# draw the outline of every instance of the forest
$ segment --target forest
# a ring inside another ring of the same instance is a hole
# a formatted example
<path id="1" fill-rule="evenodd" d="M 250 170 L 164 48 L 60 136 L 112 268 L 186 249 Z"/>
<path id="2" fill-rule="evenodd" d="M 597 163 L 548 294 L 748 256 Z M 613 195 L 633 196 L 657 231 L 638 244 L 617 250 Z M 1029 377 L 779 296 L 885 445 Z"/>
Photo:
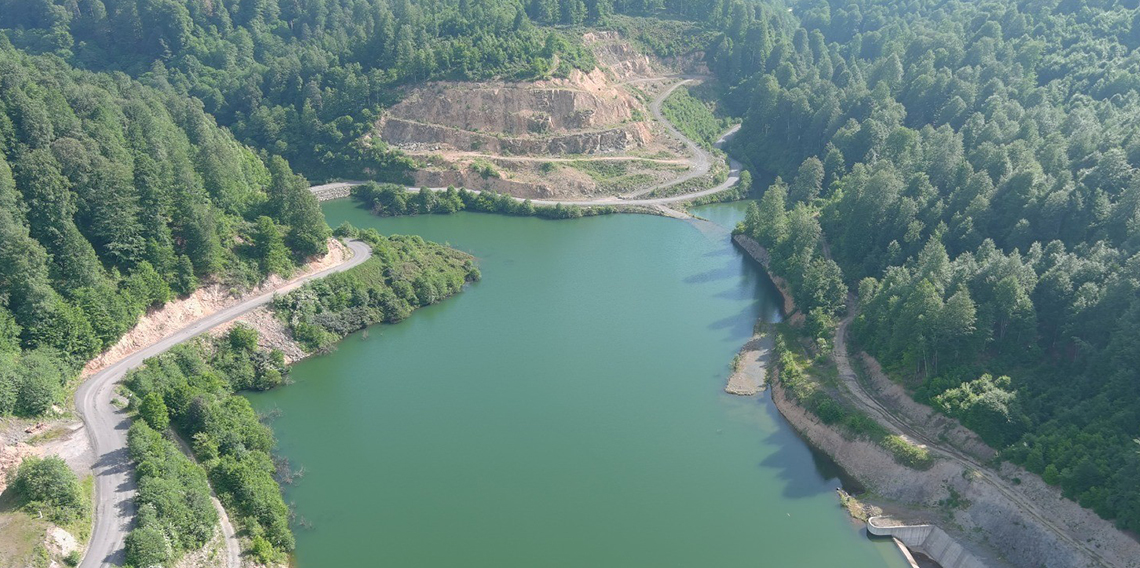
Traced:
<path id="1" fill-rule="evenodd" d="M 599 25 L 615 14 L 659 14 L 665 10 L 686 18 L 704 14 L 724 0 L 225 0 L 0 0 L 0 26 L 11 42 L 27 52 L 53 54 L 80 68 L 98 71 L 121 71 L 152 87 L 183 98 L 194 97 L 218 123 L 231 129 L 239 141 L 286 158 L 293 167 L 315 182 L 333 178 L 368 178 L 402 182 L 413 162 L 381 143 L 359 143 L 381 108 L 398 100 L 400 86 L 431 80 L 531 79 L 566 75 L 572 68 L 593 68 L 593 55 L 566 26 Z"/>
<path id="2" fill-rule="evenodd" d="M 259 349 L 257 331 L 239 324 L 213 341 L 202 339 L 177 346 L 130 373 L 125 380 L 138 416 L 127 437 L 139 490 L 136 498 L 140 522 L 127 537 L 126 552 L 131 566 L 168 565 L 205 544 L 215 531 L 217 515 L 209 499 L 211 484 L 237 524 L 249 534 L 253 554 L 261 563 L 278 562 L 294 547 L 294 537 L 289 525 L 289 513 L 276 480 L 277 467 L 270 453 L 275 443 L 270 429 L 262 423 L 246 399 L 234 394 L 241 390 L 264 390 L 279 385 L 286 371 L 281 352 Z M 190 444 L 200 466 L 184 456 L 175 444 L 162 435 L 171 426 Z"/>
<path id="3" fill-rule="evenodd" d="M 633 40 L 663 56 L 700 50 L 725 90 L 717 109 L 743 120 L 730 150 L 768 189 L 743 229 L 773 250 L 773 270 L 789 280 L 812 334 L 826 341 L 839 316 L 857 309 L 852 338 L 920 399 L 963 421 L 1010 459 L 1063 489 L 1065 495 L 1134 531 L 1140 524 L 1140 264 L 1140 57 L 1140 17 L 1135 0 L 932 1 L 805 0 L 790 4 L 741 0 L 0 0 L 0 233 L 0 388 L 0 411 L 35 414 L 58 397 L 58 379 L 114 338 L 146 307 L 188 290 L 210 273 L 246 278 L 315 252 L 325 233 L 290 166 L 312 179 L 361 177 L 400 184 L 410 161 L 388 147 L 357 143 L 380 109 L 398 99 L 401 86 L 431 79 L 539 78 L 593 65 L 573 26 L 625 27 L 621 17 L 645 15 L 689 23 L 687 34 L 640 32 Z M 377 191 L 365 197 L 381 208 L 435 208 Z M 244 247 L 256 237 L 272 246 Z"/>
<path id="4" fill-rule="evenodd" d="M 17 51 L 0 34 L 0 298 L 0 414 L 40 415 L 62 400 L 63 389 L 89 359 L 115 343 L 147 309 L 193 291 L 204 281 L 214 279 L 239 287 L 260 281 L 269 271 L 287 273 L 295 261 L 325 252 L 329 231 L 306 183 L 280 158 L 271 158 L 239 143 L 194 101 L 143 86 L 121 74 L 96 74 L 71 68 L 54 56 L 30 56 Z"/>
<path id="5" fill-rule="evenodd" d="M 787 277 L 808 316 L 809 330 L 823 339 L 846 308 L 858 308 L 852 337 L 923 402 L 960 419 L 1008 458 L 1063 489 L 1065 495 L 1125 528 L 1140 530 L 1140 396 L 1140 200 L 1139 60 L 1140 22 L 1134 2 L 832 2 L 813 0 L 794 4 L 792 12 L 749 3 L 710 48 L 712 66 L 729 87 L 723 103 L 744 122 L 731 151 L 759 175 L 775 178 L 741 229 L 772 249 L 774 271 Z M 846 290 L 857 292 L 856 305 L 845 306 Z"/>

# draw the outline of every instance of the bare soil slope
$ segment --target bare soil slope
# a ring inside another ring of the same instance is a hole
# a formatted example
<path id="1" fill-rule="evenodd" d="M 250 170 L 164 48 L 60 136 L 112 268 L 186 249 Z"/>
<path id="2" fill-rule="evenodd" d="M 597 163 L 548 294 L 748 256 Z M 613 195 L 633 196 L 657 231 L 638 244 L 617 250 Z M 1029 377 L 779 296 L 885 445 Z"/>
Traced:
<path id="1" fill-rule="evenodd" d="M 451 185 L 499 192 L 525 198 L 570 198 L 622 194 L 655 187 L 683 175 L 693 167 L 691 152 L 654 118 L 649 106 L 654 94 L 675 81 L 676 72 L 638 52 L 616 32 L 589 32 L 582 40 L 594 50 L 600 66 L 588 72 L 573 70 L 568 77 L 528 82 L 437 82 L 409 90 L 401 102 L 384 112 L 367 138 L 378 138 L 420 160 L 421 166 L 414 179 L 416 186 L 439 187 Z"/>

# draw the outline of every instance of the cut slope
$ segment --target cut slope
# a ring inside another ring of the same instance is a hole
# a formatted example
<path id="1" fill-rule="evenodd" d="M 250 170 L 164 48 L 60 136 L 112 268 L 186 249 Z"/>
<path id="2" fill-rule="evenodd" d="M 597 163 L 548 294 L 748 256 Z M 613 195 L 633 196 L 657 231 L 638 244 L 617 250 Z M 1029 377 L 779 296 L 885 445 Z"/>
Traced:
<path id="1" fill-rule="evenodd" d="M 366 144 L 378 139 L 417 159 L 420 166 L 413 176 L 414 186 L 438 187 L 450 185 L 507 193 L 521 198 L 568 199 L 619 195 L 638 195 L 703 176 L 708 171 L 707 156 L 695 152 L 651 107 L 678 83 L 676 75 L 637 50 L 615 32 L 591 32 L 584 35 L 583 42 L 594 50 L 600 66 L 588 72 L 574 70 L 566 77 L 530 82 L 434 83 L 410 90 L 402 101 L 384 112 L 364 140 Z"/>

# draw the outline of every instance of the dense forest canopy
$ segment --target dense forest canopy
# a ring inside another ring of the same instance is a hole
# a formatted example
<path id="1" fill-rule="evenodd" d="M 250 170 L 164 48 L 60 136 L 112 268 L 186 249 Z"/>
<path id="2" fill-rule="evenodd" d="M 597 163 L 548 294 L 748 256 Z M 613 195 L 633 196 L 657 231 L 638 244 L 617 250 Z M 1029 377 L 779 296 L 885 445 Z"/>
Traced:
<path id="1" fill-rule="evenodd" d="M 294 255 L 306 255 L 319 240 L 313 210 L 284 161 L 313 178 L 358 177 L 396 181 L 409 163 L 397 151 L 355 142 L 404 84 L 432 79 L 537 78 L 594 64 L 574 25 L 614 25 L 612 15 L 656 16 L 691 22 L 693 34 L 644 34 L 640 42 L 665 56 L 698 47 L 724 86 L 723 108 L 744 120 L 732 150 L 755 174 L 775 179 L 744 228 L 772 250 L 773 269 L 788 279 L 811 332 L 824 339 L 856 292 L 855 339 L 921 399 L 960 419 L 1012 459 L 1121 526 L 1140 531 L 1140 355 L 1140 122 L 1140 20 L 1136 1 L 807 0 L 793 3 L 729 0 L 0 0 L 0 105 L 0 227 L 1 351 L 41 370 L 36 376 L 57 376 L 119 334 L 125 316 L 188 288 L 198 276 L 244 264 L 232 237 L 245 231 L 264 244 L 257 271 L 281 264 L 273 226 L 285 230 Z M 0 397 L 0 408 L 43 409 L 43 389 L 20 377 Z M 254 154 L 214 125 L 215 121 L 264 154 Z"/>
<path id="2" fill-rule="evenodd" d="M 6 29 L 11 41 L 25 50 L 58 55 L 79 67 L 94 70 L 119 70 L 159 89 L 197 98 L 219 123 L 231 128 L 239 140 L 285 157 L 294 168 L 312 179 L 368 177 L 398 182 L 412 162 L 380 144 L 366 146 L 357 142 L 375 118 L 378 109 L 397 100 L 399 85 L 435 79 L 478 80 L 491 78 L 526 79 L 565 74 L 572 68 L 593 68 L 593 56 L 565 26 L 599 23 L 614 14 L 658 14 L 664 9 L 681 16 L 704 18 L 724 2 L 715 0 L 263 0 L 0 0 L 0 29 Z"/>
<path id="3" fill-rule="evenodd" d="M 713 67 L 732 86 L 725 99 L 745 119 L 734 150 L 755 170 L 777 176 L 744 228 L 773 249 L 774 268 L 789 278 L 821 337 L 843 307 L 845 289 L 832 286 L 838 278 L 858 293 L 860 313 L 853 327 L 855 338 L 896 376 L 912 387 L 917 398 L 955 416 L 1014 461 L 1064 489 L 1066 495 L 1129 528 L 1140 529 L 1140 460 L 1134 440 L 1140 431 L 1140 211 L 1140 72 L 1140 21 L 1135 2 L 925 2 L 809 1 L 793 4 L 794 24 L 759 7 L 744 29 L 725 31 L 712 51 Z"/>
<path id="4" fill-rule="evenodd" d="M 194 290 L 202 278 L 218 275 L 231 282 L 245 284 L 262 279 L 257 245 L 268 238 L 286 248 L 286 271 L 296 259 L 324 253 L 329 231 L 305 182 L 280 158 L 267 159 L 239 143 L 204 112 L 197 101 L 148 88 L 121 74 L 97 74 L 72 69 L 54 56 L 28 56 L 17 51 L 0 35 L 0 414 L 41 414 L 59 400 L 63 384 L 89 359 L 117 341 L 146 309 Z M 270 234 L 256 233 L 252 221 L 261 215 L 268 224 Z"/>

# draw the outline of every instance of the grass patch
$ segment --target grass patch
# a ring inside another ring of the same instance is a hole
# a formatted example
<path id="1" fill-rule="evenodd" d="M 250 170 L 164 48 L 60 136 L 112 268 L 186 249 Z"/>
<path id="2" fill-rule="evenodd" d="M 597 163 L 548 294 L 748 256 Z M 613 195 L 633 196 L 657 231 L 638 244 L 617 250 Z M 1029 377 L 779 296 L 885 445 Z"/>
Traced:
<path id="1" fill-rule="evenodd" d="M 911 468 L 922 470 L 929 469 L 933 463 L 933 459 L 928 449 L 914 444 L 900 436 L 896 435 L 888 435 L 881 440 L 879 444 L 886 449 L 891 452 L 896 462 Z"/>
<path id="2" fill-rule="evenodd" d="M 9 489 L 0 495 L 0 566 L 30 566 L 47 568 L 53 560 L 69 566 L 67 557 L 53 558 L 44 544 L 48 537 L 48 530 L 54 525 L 36 512 L 24 509 L 22 500 L 17 496 L 15 491 Z M 85 513 L 72 521 L 60 526 L 78 539 L 81 546 L 89 540 L 93 521 L 91 505 L 94 493 L 94 476 L 88 475 L 79 482 L 84 499 Z"/>
<path id="3" fill-rule="evenodd" d="M 30 437 L 26 442 L 30 445 L 39 445 L 56 440 L 64 436 L 69 431 L 65 426 L 57 425 L 45 431 Z"/>
<path id="4" fill-rule="evenodd" d="M 718 117 L 715 112 L 716 104 L 699 99 L 686 87 L 679 87 L 664 102 L 662 106 L 662 114 L 684 134 L 706 149 L 712 149 L 723 133 L 730 128 L 732 121 L 725 117 Z M 708 96 L 712 96 L 707 87 L 700 92 Z"/>
<path id="5" fill-rule="evenodd" d="M 39 560 L 46 567 L 48 560 L 43 543 L 50 524 L 34 515 L 16 509 L 13 505 L 13 498 L 6 493 L 0 499 L 0 566 L 35 566 Z"/>
<path id="6" fill-rule="evenodd" d="M 571 167 L 588 175 L 598 186 L 601 190 L 609 193 L 624 192 L 649 186 L 657 182 L 657 177 L 649 172 L 656 171 L 667 171 L 678 172 L 684 170 L 684 166 L 673 164 L 666 164 L 645 160 L 632 159 L 627 161 L 611 160 L 575 160 L 566 164 Z"/>
<path id="7" fill-rule="evenodd" d="M 503 176 L 495 165 L 489 161 L 479 158 L 481 159 L 475 159 L 470 166 L 472 170 L 480 175 L 483 179 L 500 178 Z"/>

